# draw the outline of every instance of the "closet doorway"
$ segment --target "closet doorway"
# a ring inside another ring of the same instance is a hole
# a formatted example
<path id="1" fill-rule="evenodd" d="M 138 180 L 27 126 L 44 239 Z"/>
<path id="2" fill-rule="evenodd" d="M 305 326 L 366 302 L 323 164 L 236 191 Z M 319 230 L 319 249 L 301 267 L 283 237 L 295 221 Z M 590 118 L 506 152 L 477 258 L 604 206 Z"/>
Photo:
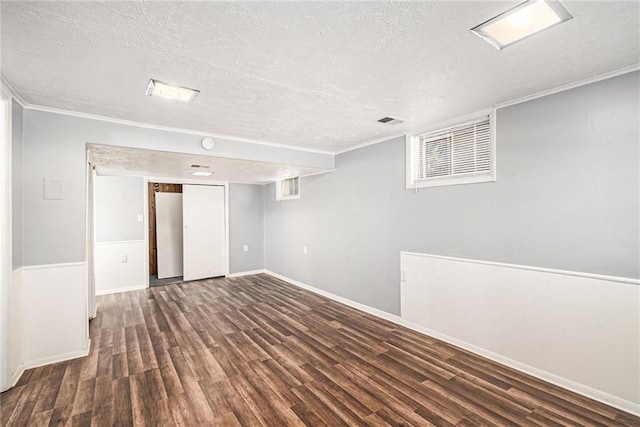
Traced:
<path id="1" fill-rule="evenodd" d="M 168 195 L 182 195 L 182 184 L 160 183 L 148 182 L 148 206 L 149 214 L 148 218 L 149 234 L 149 286 L 155 286 L 184 281 L 182 271 L 174 277 L 161 275 L 159 279 L 158 270 L 158 247 L 157 243 L 158 239 L 157 226 L 156 194 Z M 163 212 L 161 212 L 161 220 L 162 222 Z M 182 208 L 180 201 L 180 211 Z M 163 231 L 160 232 L 162 238 Z M 182 250 L 180 247 L 180 255 Z M 180 265 L 180 270 L 183 268 Z"/>
<path id="2" fill-rule="evenodd" d="M 150 182 L 148 186 L 149 206 L 149 285 L 154 286 L 213 277 L 225 276 L 227 269 L 225 186 L 219 185 L 197 185 L 157 183 Z"/>

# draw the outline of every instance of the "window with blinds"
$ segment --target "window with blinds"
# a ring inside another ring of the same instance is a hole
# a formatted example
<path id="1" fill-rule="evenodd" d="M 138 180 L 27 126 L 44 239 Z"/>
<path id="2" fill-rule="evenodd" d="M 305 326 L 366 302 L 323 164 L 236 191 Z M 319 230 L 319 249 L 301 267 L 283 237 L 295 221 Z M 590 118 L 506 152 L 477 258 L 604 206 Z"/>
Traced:
<path id="1" fill-rule="evenodd" d="M 281 180 L 276 182 L 276 200 L 298 199 L 300 194 L 300 186 L 299 177 L 294 177 Z"/>
<path id="2" fill-rule="evenodd" d="M 490 116 L 485 116 L 474 121 L 436 131 L 408 138 L 409 161 L 408 168 L 411 172 L 407 184 L 407 188 L 412 188 L 441 185 L 447 185 L 491 181 L 495 181 L 495 157 Z"/>

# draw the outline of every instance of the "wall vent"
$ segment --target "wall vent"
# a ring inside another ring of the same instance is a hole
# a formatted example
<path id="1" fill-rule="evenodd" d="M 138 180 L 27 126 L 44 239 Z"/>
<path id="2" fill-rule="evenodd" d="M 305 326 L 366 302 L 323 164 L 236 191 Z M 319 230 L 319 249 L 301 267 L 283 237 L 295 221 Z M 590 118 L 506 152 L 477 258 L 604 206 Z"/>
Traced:
<path id="1" fill-rule="evenodd" d="M 396 118 L 387 116 L 377 120 L 379 123 L 391 125 L 395 125 L 400 124 L 405 122 L 405 120 L 398 118 Z"/>

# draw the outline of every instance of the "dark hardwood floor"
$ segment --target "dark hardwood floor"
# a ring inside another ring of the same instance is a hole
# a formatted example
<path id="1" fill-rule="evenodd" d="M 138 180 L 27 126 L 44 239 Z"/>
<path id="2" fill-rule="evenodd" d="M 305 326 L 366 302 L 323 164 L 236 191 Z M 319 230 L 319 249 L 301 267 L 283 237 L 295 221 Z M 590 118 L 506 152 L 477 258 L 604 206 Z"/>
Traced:
<path id="1" fill-rule="evenodd" d="M 72 425 L 85 426 L 171 425 L 272 426 L 297 425 L 322 426 L 367 425 L 383 426 L 436 425 L 549 425 L 640 426 L 639 418 L 562 389 L 460 349 L 297 288 L 264 274 L 233 279 L 212 279 L 106 296 L 98 298 L 98 317 L 91 322 L 92 349 L 88 357 L 25 371 L 17 386 L 1 395 L 2 424 L 9 426 Z"/>

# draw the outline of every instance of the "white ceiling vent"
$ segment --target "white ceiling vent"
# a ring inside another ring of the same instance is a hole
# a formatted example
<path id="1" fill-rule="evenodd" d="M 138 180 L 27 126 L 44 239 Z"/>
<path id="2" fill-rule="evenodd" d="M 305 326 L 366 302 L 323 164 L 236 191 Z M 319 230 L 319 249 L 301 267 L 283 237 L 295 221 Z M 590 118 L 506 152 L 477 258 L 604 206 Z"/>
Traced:
<path id="1" fill-rule="evenodd" d="M 194 168 L 210 168 L 210 166 L 206 165 L 197 164 L 193 164 L 189 167 Z"/>
<path id="2" fill-rule="evenodd" d="M 380 123 L 390 125 L 395 125 L 400 124 L 405 122 L 405 120 L 398 118 L 396 118 L 387 116 L 377 120 Z"/>

